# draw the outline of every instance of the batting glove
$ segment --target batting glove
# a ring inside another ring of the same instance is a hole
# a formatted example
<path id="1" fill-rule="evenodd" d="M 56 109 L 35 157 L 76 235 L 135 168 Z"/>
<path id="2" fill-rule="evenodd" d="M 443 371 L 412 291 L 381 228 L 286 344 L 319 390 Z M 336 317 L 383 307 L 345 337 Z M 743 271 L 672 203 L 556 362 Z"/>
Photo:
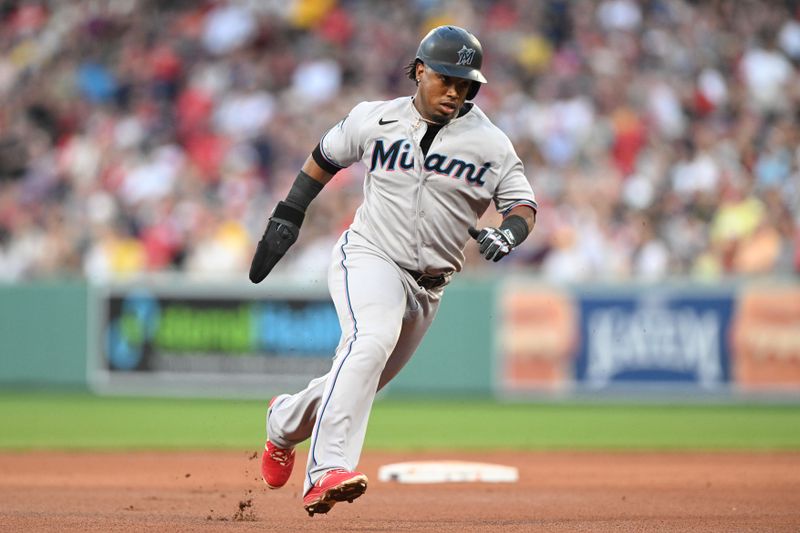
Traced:
<path id="1" fill-rule="evenodd" d="M 468 228 L 469 235 L 474 238 L 480 246 L 479 251 L 487 260 L 498 261 L 510 253 L 511 249 L 515 246 L 514 236 L 507 230 L 502 231 L 498 229 L 489 227 L 479 231 L 473 227 Z"/>

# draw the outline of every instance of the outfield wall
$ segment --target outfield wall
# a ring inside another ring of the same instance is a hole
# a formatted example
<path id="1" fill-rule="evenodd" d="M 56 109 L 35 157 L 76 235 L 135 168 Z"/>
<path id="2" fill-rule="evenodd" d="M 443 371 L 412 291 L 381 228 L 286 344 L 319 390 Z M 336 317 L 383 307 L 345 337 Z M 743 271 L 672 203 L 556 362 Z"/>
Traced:
<path id="1" fill-rule="evenodd" d="M 87 382 L 87 368 L 89 311 L 88 292 L 85 284 L 78 282 L 54 282 L 16 285 L 0 285 L 0 386 L 48 386 L 85 387 Z"/>
<path id="2" fill-rule="evenodd" d="M 610 395 L 677 398 L 704 396 L 723 399 L 754 395 L 800 400 L 800 284 L 794 281 L 721 285 L 678 284 L 552 287 L 528 278 L 511 278 L 499 281 L 461 277 L 448 288 L 435 323 L 414 358 L 387 389 L 386 394 L 449 394 L 529 398 Z M 166 280 L 92 287 L 79 283 L 55 283 L 0 286 L 0 383 L 4 386 L 88 386 L 99 393 L 168 395 L 261 396 L 298 388 L 327 370 L 340 333 L 335 311 L 323 286 L 300 287 L 276 278 L 256 287 L 248 283 L 205 284 Z"/>

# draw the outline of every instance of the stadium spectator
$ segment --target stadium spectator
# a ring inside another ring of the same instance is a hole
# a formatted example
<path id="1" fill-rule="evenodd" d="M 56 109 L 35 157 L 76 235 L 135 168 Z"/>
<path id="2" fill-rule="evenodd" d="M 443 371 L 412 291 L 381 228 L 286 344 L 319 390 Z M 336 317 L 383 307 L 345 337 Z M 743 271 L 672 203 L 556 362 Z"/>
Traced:
<path id="1" fill-rule="evenodd" d="M 81 276 L 97 281 L 168 272 L 245 279 L 248 258 L 272 205 L 283 196 L 317 131 L 323 131 L 364 96 L 383 100 L 403 93 L 403 68 L 420 37 L 430 28 L 449 21 L 473 29 L 493 52 L 484 63 L 489 84 L 478 95 L 482 107 L 510 135 L 532 181 L 542 207 L 535 235 L 500 268 L 522 270 L 556 281 L 689 278 L 799 274 L 800 266 L 800 2 L 651 0 L 542 1 L 420 0 L 404 3 L 321 0 L 298 2 L 227 0 L 159 3 L 148 0 L 117 2 L 22 0 L 2 3 L 0 18 L 0 281 Z M 353 214 L 362 183 L 357 169 L 350 169 L 309 212 L 305 236 L 278 267 L 288 275 L 304 272 L 321 277 L 319 254 Z M 474 254 L 465 268 L 476 271 L 487 268 Z"/>

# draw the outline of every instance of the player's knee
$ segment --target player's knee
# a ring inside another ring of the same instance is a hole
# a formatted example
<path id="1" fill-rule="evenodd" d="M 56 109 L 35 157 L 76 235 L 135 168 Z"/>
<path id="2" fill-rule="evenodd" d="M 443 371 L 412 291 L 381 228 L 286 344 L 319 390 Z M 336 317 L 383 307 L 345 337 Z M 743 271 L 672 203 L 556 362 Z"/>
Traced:
<path id="1" fill-rule="evenodd" d="M 357 348 L 356 353 L 356 358 L 360 360 L 362 365 L 370 366 L 374 366 L 373 370 L 381 373 L 397 341 L 397 336 L 392 336 L 383 334 L 370 334 L 360 336 L 356 341 Z"/>

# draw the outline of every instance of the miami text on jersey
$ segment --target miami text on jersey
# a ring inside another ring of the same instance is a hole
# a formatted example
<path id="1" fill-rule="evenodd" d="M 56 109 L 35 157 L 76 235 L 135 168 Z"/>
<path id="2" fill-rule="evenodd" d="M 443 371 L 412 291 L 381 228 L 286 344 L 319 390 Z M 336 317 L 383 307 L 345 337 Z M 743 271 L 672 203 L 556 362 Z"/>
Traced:
<path id="1" fill-rule="evenodd" d="M 486 171 L 493 165 L 490 161 L 479 167 L 475 164 L 459 159 L 436 153 L 431 153 L 425 158 L 423 166 L 425 170 L 456 178 L 463 178 L 472 185 L 481 186 L 485 184 L 483 177 Z M 415 164 L 414 157 L 411 151 L 411 143 L 405 139 L 400 139 L 391 144 L 387 149 L 384 145 L 383 140 L 376 140 L 371 160 L 370 171 L 374 171 L 378 167 L 390 171 L 394 170 L 399 165 L 400 169 L 406 170 L 413 169 Z"/>

